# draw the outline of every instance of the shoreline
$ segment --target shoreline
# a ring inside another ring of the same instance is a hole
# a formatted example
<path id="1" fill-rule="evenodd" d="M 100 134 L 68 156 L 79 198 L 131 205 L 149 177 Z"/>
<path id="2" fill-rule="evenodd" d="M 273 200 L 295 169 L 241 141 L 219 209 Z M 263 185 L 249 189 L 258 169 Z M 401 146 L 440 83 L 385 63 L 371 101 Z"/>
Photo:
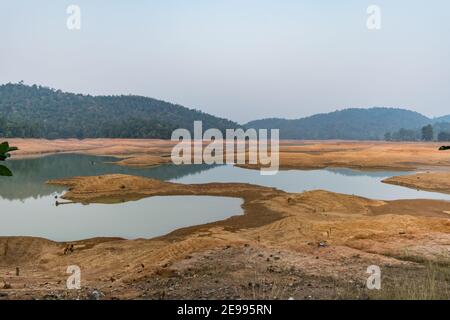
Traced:
<path id="1" fill-rule="evenodd" d="M 0 295 L 5 294 L 9 298 L 28 299 L 30 292 L 35 297 L 46 298 L 51 291 L 59 298 L 86 298 L 93 289 L 101 290 L 106 299 L 120 298 L 125 299 L 143 297 L 160 299 L 181 297 L 201 298 L 203 290 L 215 290 L 219 284 L 224 290 L 214 291 L 213 297 L 231 298 L 239 291 L 238 297 L 251 298 L 252 287 L 241 288 L 240 284 L 250 282 L 256 271 L 274 283 L 284 286 L 287 295 L 300 299 L 302 294 L 311 294 L 318 298 L 341 298 L 347 294 L 371 297 L 369 292 L 360 292 L 357 285 L 365 282 L 367 265 L 375 264 L 387 270 L 397 270 L 392 276 L 400 283 L 406 282 L 404 270 L 413 270 L 414 278 L 422 272 L 420 260 L 444 264 L 442 253 L 448 252 L 450 237 L 450 202 L 435 200 L 404 200 L 382 201 L 318 190 L 299 193 L 290 193 L 262 186 L 236 183 L 213 183 L 194 185 L 186 185 L 127 175 L 105 175 L 93 177 L 74 177 L 49 182 L 69 187 L 63 199 L 80 202 L 100 202 L 129 201 L 151 196 L 170 195 L 203 195 L 235 197 L 243 199 L 243 214 L 220 221 L 175 230 L 166 235 L 150 239 L 95 238 L 71 242 L 57 242 L 31 237 L 0 237 L 0 284 Z M 370 143 L 364 146 L 360 143 L 331 142 L 305 146 L 325 154 L 324 160 L 338 152 L 345 155 L 337 162 L 344 165 L 346 161 L 366 155 L 360 162 L 369 166 L 376 160 L 366 159 L 383 148 L 393 148 L 391 143 Z M 153 160 L 153 154 L 166 154 L 168 142 L 137 141 L 137 145 L 129 146 L 127 141 L 112 141 L 106 146 L 89 149 L 88 154 L 112 153 L 115 157 L 134 156 L 146 156 Z M 425 144 L 406 151 L 408 160 L 414 159 L 425 165 L 444 163 L 441 154 L 436 154 L 431 146 Z M 83 271 L 83 290 L 71 293 L 64 289 L 67 265 L 79 265 Z M 297 165 L 305 150 L 291 142 L 288 148 L 294 148 L 295 160 L 290 162 Z M 396 145 L 394 154 L 386 157 L 404 161 L 405 157 L 397 153 L 406 145 Z M 312 288 L 293 279 L 298 276 L 312 284 Z M 11 274 L 18 265 L 21 270 L 21 277 L 15 277 Z M 424 154 L 424 162 L 415 155 L 419 148 Z M 442 171 L 429 176 L 430 181 L 442 176 Z M 199 275 L 200 282 L 191 277 L 192 269 Z M 65 255 L 65 250 L 72 243 L 74 251 Z M 340 292 L 334 287 L 347 288 L 349 282 L 356 284 Z M 11 285 L 12 289 L 2 289 L 2 281 Z M 224 261 L 212 265 L 206 261 Z M 65 149 L 74 149 L 74 145 L 67 145 Z M 92 146 L 100 141 L 88 141 Z M 431 155 L 432 161 L 427 160 L 426 154 Z"/>
<path id="2" fill-rule="evenodd" d="M 450 167 L 450 152 L 438 151 L 440 143 L 400 143 L 377 141 L 366 142 L 356 141 L 308 141 L 280 140 L 280 169 L 321 169 L 329 167 L 342 168 L 349 168 L 363 170 L 395 170 L 408 171 L 423 170 L 429 168 L 435 168 Z M 13 158 L 62 153 L 76 153 L 101 156 L 111 156 L 119 159 L 119 165 L 142 167 L 164 164 L 168 162 L 172 148 L 176 143 L 170 140 L 144 139 L 87 139 L 83 140 L 69 139 L 50 140 L 38 139 L 9 139 L 11 145 L 19 147 L 18 151 L 14 152 Z M 259 165 L 245 165 L 246 168 L 259 169 Z"/>

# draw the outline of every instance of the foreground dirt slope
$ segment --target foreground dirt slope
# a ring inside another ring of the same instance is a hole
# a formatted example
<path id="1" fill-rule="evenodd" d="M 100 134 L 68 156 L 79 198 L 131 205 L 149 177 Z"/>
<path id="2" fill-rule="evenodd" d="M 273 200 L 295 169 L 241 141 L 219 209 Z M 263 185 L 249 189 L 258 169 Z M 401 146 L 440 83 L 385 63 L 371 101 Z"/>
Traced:
<path id="1" fill-rule="evenodd" d="M 379 201 L 319 190 L 296 194 L 265 187 L 243 184 L 226 184 L 184 185 L 125 175 L 108 175 L 96 177 L 77 177 L 50 182 L 67 186 L 70 190 L 64 197 L 66 201 L 110 203 L 135 200 L 155 195 L 212 195 L 244 198 L 244 215 L 213 223 L 181 229 L 159 238 L 128 240 L 110 238 L 90 239 L 69 243 L 58 243 L 43 239 L 26 237 L 0 237 L 0 299 L 129 298 L 159 299 L 182 298 L 276 298 L 280 299 L 369 298 L 450 298 L 450 202 L 426 200 Z M 412 187 L 443 192 L 448 192 L 447 168 L 450 163 L 450 153 L 437 151 L 438 144 L 414 143 L 283 141 L 280 151 L 281 166 L 286 169 L 312 169 L 332 166 L 368 169 L 400 169 L 405 170 L 425 169 L 437 172 L 386 181 Z M 147 166 L 167 163 L 173 142 L 157 140 L 102 139 L 70 140 L 33 140 L 13 139 L 10 144 L 19 146 L 18 158 L 52 153 L 74 152 L 98 155 L 111 155 L 121 158 L 120 165 Z M 381 267 L 383 274 L 383 290 L 377 293 L 366 290 L 367 267 L 374 264 Z M 71 265 L 79 265 L 82 271 L 82 290 L 66 290 L 67 267 Z"/>
<path id="2" fill-rule="evenodd" d="M 75 242 L 73 252 L 63 254 L 67 244 L 32 238 L 0 238 L 0 270 L 4 280 L 11 288 L 1 291 L 8 298 L 20 297 L 65 298 L 89 298 L 95 290 L 101 292 L 103 298 L 278 298 L 343 298 L 349 291 L 354 298 L 368 294 L 364 289 L 367 266 L 375 264 L 397 277 L 395 281 L 404 281 L 403 276 L 407 270 L 416 268 L 416 257 L 439 262 L 443 254 L 448 253 L 450 240 L 450 220 L 446 211 L 450 211 L 450 203 L 434 201 L 432 206 L 415 203 L 417 210 L 411 211 L 410 202 L 388 202 L 332 193 L 320 190 L 296 194 L 283 192 L 275 189 L 245 184 L 230 184 L 180 185 L 140 177 L 121 175 L 107 175 L 95 177 L 78 177 L 50 182 L 68 186 L 71 190 L 63 197 L 68 200 L 82 202 L 105 202 L 128 201 L 150 196 L 177 194 L 219 195 L 243 198 L 245 214 L 214 223 L 177 230 L 165 236 L 148 240 L 94 239 Z M 83 291 L 65 291 L 66 267 L 73 264 L 81 266 L 83 274 Z M 20 276 L 14 276 L 16 266 L 20 268 Z"/>

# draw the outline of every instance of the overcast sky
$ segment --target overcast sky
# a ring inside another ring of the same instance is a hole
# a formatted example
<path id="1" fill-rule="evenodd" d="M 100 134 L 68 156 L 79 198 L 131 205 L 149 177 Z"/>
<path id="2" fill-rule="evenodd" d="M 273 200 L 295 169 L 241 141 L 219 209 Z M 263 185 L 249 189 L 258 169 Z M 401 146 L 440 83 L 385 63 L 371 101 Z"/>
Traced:
<path id="1" fill-rule="evenodd" d="M 138 94 L 170 101 L 242 122 L 263 117 L 281 117 L 294 118 L 351 107 L 387 106 L 408 108 L 432 116 L 450 114 L 450 2 L 446 0 L 341 0 L 178 0 L 135 0 L 131 1 L 107 0 L 0 0 L 0 83 L 24 81 L 28 84 L 39 84 L 76 93 L 105 94 Z M 81 7 L 81 30 L 68 30 L 66 9 L 71 3 Z M 366 25 L 368 6 L 373 4 L 381 7 L 381 30 L 369 30 Z"/>

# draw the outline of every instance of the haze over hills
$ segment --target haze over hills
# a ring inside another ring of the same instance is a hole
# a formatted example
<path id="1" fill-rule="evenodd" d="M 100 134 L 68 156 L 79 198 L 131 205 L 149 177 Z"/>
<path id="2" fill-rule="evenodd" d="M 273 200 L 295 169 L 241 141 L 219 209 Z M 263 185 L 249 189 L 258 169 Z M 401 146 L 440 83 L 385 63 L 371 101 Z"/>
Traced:
<path id="1" fill-rule="evenodd" d="M 170 138 L 172 131 L 178 128 L 192 129 L 194 120 L 202 120 L 204 129 L 215 128 L 222 130 L 241 127 L 263 129 L 280 129 L 280 138 L 285 139 L 317 139 L 380 140 L 389 132 L 393 133 L 401 129 L 417 132 L 425 125 L 433 124 L 437 131 L 450 131 L 450 115 L 432 119 L 419 113 L 403 109 L 393 108 L 347 109 L 293 120 L 274 118 L 252 121 L 242 126 L 235 122 L 182 106 L 151 98 L 139 96 L 96 96 L 68 93 L 36 85 L 30 86 L 22 84 L 8 84 L 0 86 L 0 136 L 5 137 L 70 138 Z"/>
<path id="2" fill-rule="evenodd" d="M 362 109 L 352 108 L 323 114 L 319 114 L 304 118 L 291 120 L 276 118 L 258 120 L 247 123 L 244 127 L 251 128 L 280 128 L 280 138 L 285 139 L 309 139 L 313 140 L 330 139 L 369 140 L 377 140 L 384 139 L 385 134 L 389 132 L 394 132 L 403 129 L 417 130 L 426 125 L 444 122 L 450 122 L 450 116 L 446 116 L 438 118 L 432 119 L 416 112 L 403 109 L 393 108 L 376 108 Z"/>
<path id="3" fill-rule="evenodd" d="M 438 117 L 433 119 L 434 121 L 434 123 L 450 123 L 450 115 L 445 115 L 447 116 Z"/>

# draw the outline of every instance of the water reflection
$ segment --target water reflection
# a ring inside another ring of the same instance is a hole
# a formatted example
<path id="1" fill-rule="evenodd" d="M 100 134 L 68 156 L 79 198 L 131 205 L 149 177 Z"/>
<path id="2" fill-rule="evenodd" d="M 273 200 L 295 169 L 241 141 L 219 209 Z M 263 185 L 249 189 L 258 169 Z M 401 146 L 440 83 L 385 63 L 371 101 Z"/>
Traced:
<path id="1" fill-rule="evenodd" d="M 52 197 L 44 197 L 36 199 L 28 199 L 23 202 L 16 200 L 0 200 L 0 236 L 35 236 L 57 241 L 70 241 L 98 237 L 120 237 L 129 239 L 157 237 L 180 228 L 222 220 L 234 215 L 242 214 L 242 199 L 202 196 L 166 196 L 146 198 L 141 200 L 111 205 L 103 204 L 93 204 L 87 205 L 73 204 L 56 207 L 52 203 Z"/>
<path id="2" fill-rule="evenodd" d="M 398 186 L 384 184 L 380 181 L 386 178 L 399 175 L 409 174 L 409 172 L 393 171 L 360 171 L 349 169 L 295 170 L 280 171 L 274 176 L 262 176 L 258 170 L 249 170 L 227 165 L 218 166 L 204 165 L 187 165 L 183 166 L 169 165 L 147 168 L 138 168 L 124 167 L 113 164 L 116 158 L 71 154 L 60 154 L 40 158 L 13 160 L 8 161 L 8 166 L 14 173 L 13 177 L 0 177 L 0 198 L 11 200 L 24 200 L 28 198 L 39 198 L 62 192 L 64 187 L 53 186 L 45 184 L 46 180 L 79 176 L 90 176 L 116 173 L 141 176 L 182 183 L 238 182 L 255 184 L 277 188 L 289 192 L 301 192 L 320 189 L 336 192 L 361 196 L 374 199 L 392 200 L 397 199 L 435 199 L 450 200 L 450 195 L 415 190 Z"/>
<path id="3" fill-rule="evenodd" d="M 15 173 L 13 177 L 0 177 L 0 197 L 9 200 L 24 200 L 28 198 L 37 198 L 50 195 L 56 192 L 60 192 L 64 189 L 61 187 L 48 185 L 44 183 L 51 179 L 55 179 L 66 178 L 76 176 L 90 176 L 117 173 L 143 176 L 163 180 L 168 180 L 177 179 L 182 177 L 199 173 L 212 168 L 212 166 L 206 165 L 198 165 L 182 166 L 168 165 L 149 168 L 133 168 L 120 166 L 110 163 L 118 160 L 112 157 L 103 157 L 73 154 L 60 154 L 36 158 L 8 160 L 8 168 Z"/>
<path id="4" fill-rule="evenodd" d="M 404 199 L 429 199 L 450 200 L 450 195 L 432 192 L 420 191 L 399 186 L 391 185 L 380 182 L 389 177 L 407 174 L 409 172 L 381 171 L 360 171 L 348 169 L 297 170 L 289 170 L 279 171 L 276 175 L 270 176 L 263 176 L 256 170 L 250 170 L 229 166 L 219 166 L 195 176 L 187 176 L 172 180 L 175 182 L 184 183 L 233 182 L 248 183 L 277 188 L 289 192 L 302 192 L 312 190 L 325 190 L 340 193 L 360 196 L 373 199 L 389 200 Z"/>

